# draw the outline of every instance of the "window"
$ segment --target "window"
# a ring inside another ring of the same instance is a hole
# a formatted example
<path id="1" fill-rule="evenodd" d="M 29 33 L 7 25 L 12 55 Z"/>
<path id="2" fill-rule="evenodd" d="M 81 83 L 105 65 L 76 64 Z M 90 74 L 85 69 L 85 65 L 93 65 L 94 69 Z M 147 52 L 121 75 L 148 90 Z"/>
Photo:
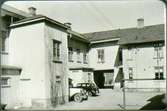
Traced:
<path id="1" fill-rule="evenodd" d="M 155 59 L 159 59 L 163 58 L 163 44 L 161 43 L 157 44 L 159 43 L 155 44 L 154 45 L 154 57 Z"/>
<path id="2" fill-rule="evenodd" d="M 80 63 L 81 63 L 80 54 L 80 49 L 77 49 L 77 62 Z"/>
<path id="3" fill-rule="evenodd" d="M 2 31 L 2 39 L 1 37 L 2 41 L 2 45 L 1 48 L 2 46 L 1 51 L 6 51 L 6 40 L 8 36 L 8 32 L 6 31 Z"/>
<path id="4" fill-rule="evenodd" d="M 163 47 L 159 47 L 159 58 L 163 58 Z"/>
<path id="5" fill-rule="evenodd" d="M 6 38 L 4 37 L 2 37 L 2 46 L 1 50 L 4 51 L 5 51 L 5 44 Z"/>
<path id="6" fill-rule="evenodd" d="M 104 63 L 104 49 L 99 49 L 97 50 L 98 54 L 98 62 L 100 63 Z"/>
<path id="7" fill-rule="evenodd" d="M 54 40 L 53 41 L 53 57 L 55 61 L 59 61 L 60 59 L 60 43 L 62 42 Z"/>
<path id="8" fill-rule="evenodd" d="M 157 58 L 158 56 L 158 47 L 154 47 L 154 58 Z"/>
<path id="9" fill-rule="evenodd" d="M 118 64 L 122 65 L 122 49 L 120 49 L 118 53 L 119 53 L 119 61 L 120 63 Z"/>
<path id="10" fill-rule="evenodd" d="M 112 86 L 113 79 L 114 75 L 114 72 L 105 72 L 104 75 L 105 79 L 104 86 Z"/>
<path id="11" fill-rule="evenodd" d="M 82 84 L 82 87 L 86 87 L 86 84 Z"/>
<path id="12" fill-rule="evenodd" d="M 80 87 L 81 87 L 81 84 L 79 83 L 75 86 Z"/>
<path id="13" fill-rule="evenodd" d="M 83 61 L 84 63 L 88 63 L 88 57 L 87 52 L 84 52 L 83 55 Z"/>
<path id="14" fill-rule="evenodd" d="M 91 83 L 91 73 L 88 73 L 88 83 Z"/>
<path id="15" fill-rule="evenodd" d="M 163 58 L 163 48 L 161 47 L 154 47 L 154 58 L 157 59 Z"/>
<path id="16" fill-rule="evenodd" d="M 9 86 L 9 77 L 1 77 L 1 86 Z"/>
<path id="17" fill-rule="evenodd" d="M 128 70 L 129 75 L 129 79 L 131 79 L 132 81 L 133 77 L 133 68 L 130 67 Z"/>
<path id="18" fill-rule="evenodd" d="M 61 82 L 61 76 L 60 75 L 56 75 L 56 82 L 59 83 Z"/>
<path id="19" fill-rule="evenodd" d="M 155 79 L 164 79 L 164 74 L 163 67 L 161 66 L 156 66 L 155 69 Z"/>
<path id="20" fill-rule="evenodd" d="M 73 49 L 74 48 L 70 47 L 68 49 L 68 58 L 69 62 L 73 62 Z"/>

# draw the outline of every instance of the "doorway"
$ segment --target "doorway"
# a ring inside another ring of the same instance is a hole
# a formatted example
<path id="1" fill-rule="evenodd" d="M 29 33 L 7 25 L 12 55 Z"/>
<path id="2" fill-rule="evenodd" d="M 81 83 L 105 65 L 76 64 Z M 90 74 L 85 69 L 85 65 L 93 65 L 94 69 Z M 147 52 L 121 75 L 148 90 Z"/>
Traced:
<path id="1" fill-rule="evenodd" d="M 94 71 L 94 80 L 96 84 L 99 88 L 113 88 L 113 83 L 112 85 L 114 78 L 114 70 L 97 70 L 99 71 Z"/>

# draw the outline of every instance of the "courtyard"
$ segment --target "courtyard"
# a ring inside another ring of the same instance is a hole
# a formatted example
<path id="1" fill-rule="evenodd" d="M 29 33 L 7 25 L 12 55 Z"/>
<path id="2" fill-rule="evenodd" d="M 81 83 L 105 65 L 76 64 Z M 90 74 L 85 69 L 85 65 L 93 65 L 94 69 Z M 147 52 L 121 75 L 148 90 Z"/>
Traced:
<path id="1" fill-rule="evenodd" d="M 100 89 L 100 95 L 98 96 L 89 97 L 88 100 L 84 101 L 80 103 L 72 102 L 74 101 L 67 103 L 68 104 L 58 106 L 56 109 L 61 110 L 77 110 L 75 109 L 84 110 L 89 110 L 87 109 L 96 110 L 109 110 L 113 109 L 122 110 L 123 108 L 123 92 L 120 90 L 104 89 Z M 157 95 L 159 95 L 163 93 L 161 92 L 126 92 L 125 99 L 126 97 L 126 109 L 139 109 L 143 106 L 149 103 L 147 100 Z"/>
<path id="2" fill-rule="evenodd" d="M 44 111 L 65 110 L 124 110 L 123 103 L 123 92 L 119 89 L 120 90 L 106 89 L 100 89 L 100 95 L 98 96 L 89 97 L 88 100 L 82 101 L 84 102 L 79 103 L 72 101 L 63 105 L 60 105 L 55 108 L 41 108 L 43 109 L 37 108 L 21 108 L 13 110 L 14 109 L 9 109 L 6 111 L 31 111 L 29 110 L 42 111 L 40 110 Z M 126 92 L 125 96 L 126 100 L 126 110 L 137 110 L 141 109 L 141 108 L 149 103 L 150 103 L 149 99 L 158 95 L 162 95 L 164 93 L 162 92 Z"/>

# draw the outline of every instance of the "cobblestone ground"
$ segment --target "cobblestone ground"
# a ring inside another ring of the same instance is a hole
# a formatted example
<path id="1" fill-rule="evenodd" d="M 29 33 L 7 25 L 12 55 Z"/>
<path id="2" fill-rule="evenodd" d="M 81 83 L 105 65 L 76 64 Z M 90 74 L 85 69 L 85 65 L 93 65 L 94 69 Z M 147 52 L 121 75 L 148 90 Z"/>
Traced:
<path id="1" fill-rule="evenodd" d="M 121 110 L 123 105 L 123 92 L 121 91 L 117 91 L 110 89 L 100 89 L 100 94 L 99 96 L 89 97 L 88 100 L 84 101 L 80 103 L 71 102 L 67 103 L 64 105 L 59 106 L 55 109 L 62 110 L 66 110 L 87 109 L 91 110 L 110 109 L 116 109 Z M 149 92 L 126 92 L 126 109 L 138 109 L 145 105 L 145 104 L 150 103 L 147 100 L 152 97 L 159 94 L 162 94 L 162 91 L 161 93 Z"/>

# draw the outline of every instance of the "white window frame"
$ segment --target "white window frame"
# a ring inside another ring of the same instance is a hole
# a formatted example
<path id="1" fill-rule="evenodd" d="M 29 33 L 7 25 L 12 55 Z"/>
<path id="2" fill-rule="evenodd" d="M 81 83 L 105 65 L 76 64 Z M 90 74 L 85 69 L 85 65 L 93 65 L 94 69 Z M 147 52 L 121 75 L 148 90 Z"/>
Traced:
<path id="1" fill-rule="evenodd" d="M 105 61 L 105 53 L 104 49 L 97 49 L 97 53 L 98 63 L 104 63 Z"/>
<path id="2" fill-rule="evenodd" d="M 164 57 L 163 50 L 163 44 L 161 43 L 155 43 L 154 46 L 154 57 L 152 58 L 157 59 L 162 59 Z"/>
<path id="3" fill-rule="evenodd" d="M 83 54 L 83 63 L 87 64 L 88 62 L 88 55 L 87 51 L 84 51 Z"/>
<path id="4" fill-rule="evenodd" d="M 162 66 L 156 66 L 154 67 L 155 75 L 155 79 L 158 80 L 163 80 L 164 79 L 164 67 Z M 161 73 L 163 76 L 163 77 L 161 77 Z M 157 74 L 159 75 L 156 75 Z M 156 78 L 156 76 L 157 76 L 157 77 Z"/>
<path id="5" fill-rule="evenodd" d="M 68 48 L 68 52 L 69 56 L 68 54 L 69 57 L 68 58 L 69 62 L 73 62 L 73 48 L 71 47 Z"/>
<path id="6" fill-rule="evenodd" d="M 81 50 L 80 49 L 76 49 L 77 57 L 77 62 L 80 63 L 81 63 Z"/>
<path id="7" fill-rule="evenodd" d="M 129 67 L 128 70 L 129 80 L 133 80 L 134 70 L 132 67 Z"/>
<path id="8" fill-rule="evenodd" d="M 106 72 L 104 73 L 105 81 L 104 85 L 107 86 L 112 86 L 113 81 L 114 77 L 113 79 L 114 75 L 114 72 Z"/>
<path id="9" fill-rule="evenodd" d="M 53 60 L 56 61 L 60 61 L 61 49 L 61 45 L 60 47 L 61 43 L 62 42 L 55 40 L 53 40 Z"/>

